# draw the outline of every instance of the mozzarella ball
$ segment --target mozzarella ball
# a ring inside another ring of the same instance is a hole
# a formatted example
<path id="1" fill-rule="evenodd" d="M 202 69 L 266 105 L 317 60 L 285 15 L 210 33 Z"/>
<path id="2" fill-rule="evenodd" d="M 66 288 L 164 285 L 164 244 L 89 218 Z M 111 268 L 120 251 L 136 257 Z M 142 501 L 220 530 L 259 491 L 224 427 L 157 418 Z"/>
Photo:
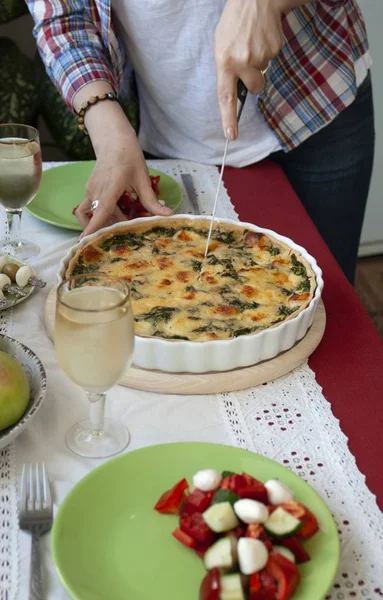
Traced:
<path id="1" fill-rule="evenodd" d="M 3 290 L 4 286 L 11 284 L 11 280 L 8 276 L 4 274 L 0 274 L 0 290 Z"/>
<path id="2" fill-rule="evenodd" d="M 250 499 L 241 499 L 234 503 L 234 510 L 236 514 L 240 520 L 247 524 L 256 523 L 258 524 L 263 523 L 268 519 L 269 513 L 266 506 L 262 503 L 258 501 Z"/>
<path id="3" fill-rule="evenodd" d="M 263 569 L 267 563 L 269 554 L 266 546 L 261 540 L 250 538 L 240 538 L 238 544 L 238 559 L 241 572 L 245 575 L 250 575 Z"/>
<path id="4" fill-rule="evenodd" d="M 219 487 L 222 480 L 222 475 L 213 469 L 205 469 L 197 472 L 193 477 L 193 485 L 197 488 L 201 490 L 206 492 L 215 490 Z"/>
<path id="5" fill-rule="evenodd" d="M 32 268 L 31 267 L 26 265 L 21 267 L 20 268 L 17 272 L 15 277 L 17 285 L 23 288 L 28 284 L 30 278 L 35 276 L 35 274 Z"/>
<path id="6" fill-rule="evenodd" d="M 288 487 L 278 480 L 269 480 L 264 484 L 268 492 L 269 501 L 271 505 L 276 505 L 289 502 L 293 499 L 293 493 Z"/>

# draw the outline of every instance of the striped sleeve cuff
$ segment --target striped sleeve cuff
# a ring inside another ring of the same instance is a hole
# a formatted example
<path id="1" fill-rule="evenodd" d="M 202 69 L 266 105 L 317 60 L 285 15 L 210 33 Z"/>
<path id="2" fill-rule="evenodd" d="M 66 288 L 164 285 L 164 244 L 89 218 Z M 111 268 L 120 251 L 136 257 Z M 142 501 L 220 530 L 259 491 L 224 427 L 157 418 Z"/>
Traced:
<path id="1" fill-rule="evenodd" d="M 76 93 L 88 83 L 101 80 L 108 81 L 117 94 L 118 87 L 110 66 L 102 52 L 97 49 L 88 47 L 81 48 L 71 48 L 58 56 L 52 63 L 52 67 L 48 69 L 48 73 L 59 90 L 69 109 L 74 113 L 73 103 L 73 99 Z"/>

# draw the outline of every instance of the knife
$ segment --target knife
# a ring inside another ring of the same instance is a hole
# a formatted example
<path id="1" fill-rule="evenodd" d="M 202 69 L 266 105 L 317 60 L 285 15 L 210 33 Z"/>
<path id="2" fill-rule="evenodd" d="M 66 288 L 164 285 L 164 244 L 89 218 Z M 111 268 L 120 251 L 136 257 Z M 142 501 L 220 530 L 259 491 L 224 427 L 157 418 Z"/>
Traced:
<path id="1" fill-rule="evenodd" d="M 193 179 L 191 174 L 181 174 L 181 178 L 186 190 L 189 199 L 193 207 L 195 215 L 201 215 L 198 203 L 197 197 L 193 183 Z"/>
<path id="2" fill-rule="evenodd" d="M 208 236 L 205 251 L 205 258 L 206 258 L 210 241 L 215 217 L 218 199 L 224 171 L 229 144 L 228 138 L 226 141 L 222 163 L 220 174 L 215 197 Z M 243 82 L 239 79 L 237 83 L 237 122 L 239 122 L 244 106 L 248 91 L 246 87 Z"/>

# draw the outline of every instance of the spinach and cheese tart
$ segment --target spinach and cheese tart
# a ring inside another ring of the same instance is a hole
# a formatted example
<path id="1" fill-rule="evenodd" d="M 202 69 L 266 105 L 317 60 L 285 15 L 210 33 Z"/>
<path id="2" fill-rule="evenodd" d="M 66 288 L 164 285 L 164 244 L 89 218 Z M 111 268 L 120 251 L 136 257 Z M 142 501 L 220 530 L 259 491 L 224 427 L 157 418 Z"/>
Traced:
<path id="1" fill-rule="evenodd" d="M 79 249 L 69 263 L 65 276 L 83 274 L 91 279 L 91 272 L 100 271 L 124 279 L 130 284 L 132 305 L 135 321 L 136 335 L 178 340 L 203 341 L 228 339 L 251 334 L 273 327 L 299 314 L 311 301 L 316 285 L 315 275 L 305 259 L 286 245 L 270 236 L 240 226 L 217 223 L 212 235 L 208 256 L 204 258 L 209 221 L 203 219 L 161 218 L 154 227 L 153 222 L 130 224 L 99 235 Z"/>

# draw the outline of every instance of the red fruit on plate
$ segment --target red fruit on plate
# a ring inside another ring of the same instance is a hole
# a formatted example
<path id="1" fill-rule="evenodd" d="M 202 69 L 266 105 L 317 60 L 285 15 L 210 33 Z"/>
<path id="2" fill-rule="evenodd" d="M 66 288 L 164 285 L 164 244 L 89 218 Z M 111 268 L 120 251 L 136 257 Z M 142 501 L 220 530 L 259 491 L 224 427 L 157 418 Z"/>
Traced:
<path id="1" fill-rule="evenodd" d="M 302 563 L 306 562 L 310 560 L 310 556 L 301 543 L 297 537 L 293 536 L 292 537 L 286 538 L 278 541 L 278 544 L 287 548 L 294 554 L 297 563 Z"/>
<path id="2" fill-rule="evenodd" d="M 154 176 L 150 175 L 150 177 L 152 188 L 155 193 L 158 198 L 160 194 L 159 186 L 160 176 Z"/>
<path id="3" fill-rule="evenodd" d="M 182 515 L 180 521 L 180 529 L 187 534 L 192 538 L 199 544 L 203 544 L 204 545 L 213 543 L 217 536 L 208 526 L 205 521 L 201 513 L 194 513 L 191 515 Z"/>
<path id="4" fill-rule="evenodd" d="M 238 490 L 246 486 L 246 482 L 242 476 L 240 475 L 234 474 L 226 477 L 222 480 L 221 485 L 221 489 L 231 490 L 232 491 L 239 495 Z"/>
<path id="5" fill-rule="evenodd" d="M 319 529 L 319 525 L 316 516 L 303 504 L 299 502 L 295 501 L 291 501 L 280 505 L 284 509 L 302 522 L 302 527 L 295 537 L 306 540 L 312 537 Z"/>
<path id="6" fill-rule="evenodd" d="M 181 481 L 176 484 L 173 488 L 165 492 L 160 498 L 156 504 L 154 508 L 159 512 L 163 514 L 180 514 L 181 509 L 186 499 L 185 492 L 189 487 L 188 483 L 186 479 L 182 479 Z"/>
<path id="7" fill-rule="evenodd" d="M 260 539 L 266 546 L 269 551 L 271 551 L 272 543 L 271 539 L 264 529 L 263 525 L 257 524 L 249 524 L 247 528 L 245 537 L 249 537 L 255 539 Z"/>
<path id="8" fill-rule="evenodd" d="M 264 569 L 260 571 L 251 575 L 249 583 L 249 591 L 248 600 L 275 600 L 277 591 L 277 586 L 275 581 L 273 577 Z"/>
<path id="9" fill-rule="evenodd" d="M 277 591 L 275 595 L 275 600 L 288 600 L 293 595 L 300 580 L 300 572 L 295 564 L 280 554 L 273 552 L 269 554 L 269 558 L 266 566 L 266 570 L 271 577 L 276 581 L 277 587 Z"/>
<path id="10" fill-rule="evenodd" d="M 178 527 L 172 534 L 172 536 L 185 546 L 189 548 L 194 549 L 196 546 L 196 542 L 188 535 L 180 529 Z"/>
<path id="11" fill-rule="evenodd" d="M 213 569 L 209 571 L 203 580 L 200 587 L 199 600 L 220 600 L 220 574 L 218 569 Z"/>
<path id="12" fill-rule="evenodd" d="M 203 513 L 210 505 L 214 496 L 214 492 L 203 492 L 202 490 L 196 489 L 188 497 L 185 505 L 182 510 L 182 515 L 186 514 L 191 515 L 196 512 Z"/>

